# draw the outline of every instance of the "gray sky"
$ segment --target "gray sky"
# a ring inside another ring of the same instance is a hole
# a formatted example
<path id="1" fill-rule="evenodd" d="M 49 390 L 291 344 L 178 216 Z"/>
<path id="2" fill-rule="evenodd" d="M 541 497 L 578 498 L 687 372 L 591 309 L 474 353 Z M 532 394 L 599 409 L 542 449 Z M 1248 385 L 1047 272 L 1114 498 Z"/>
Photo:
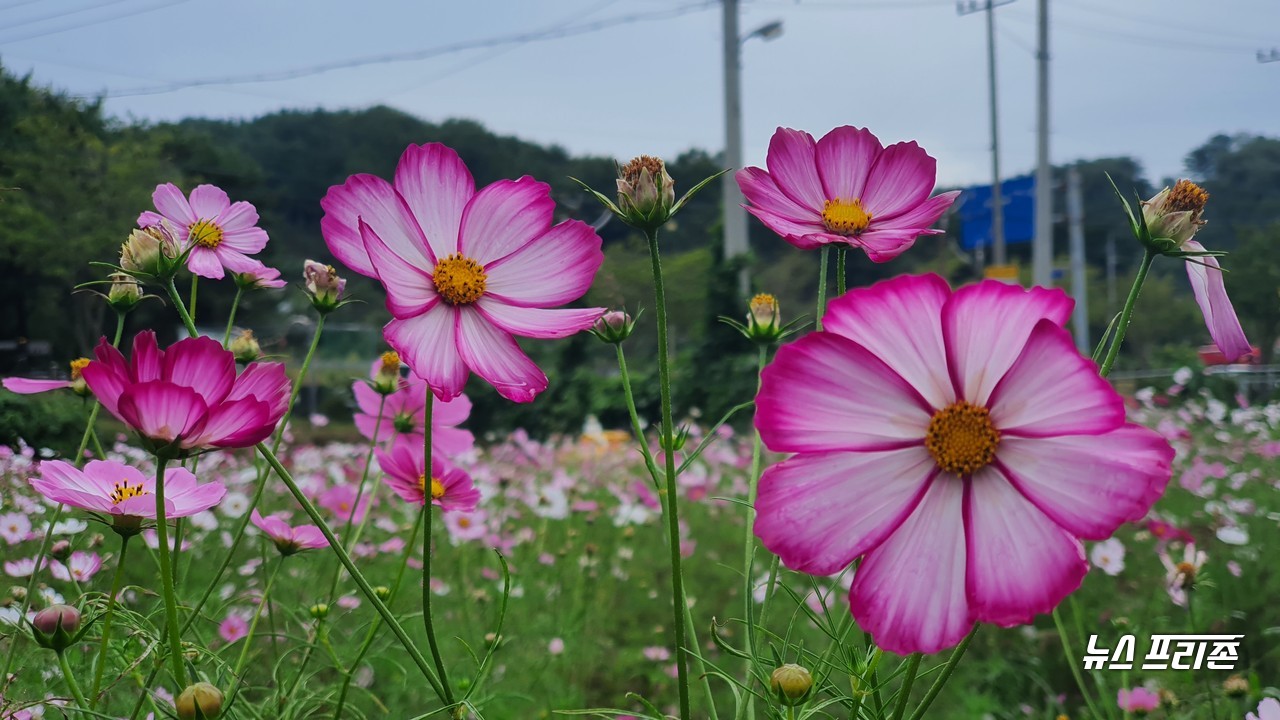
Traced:
<path id="1" fill-rule="evenodd" d="M 63 0 L 0 0 L 0 58 L 8 68 L 74 94 L 107 95 L 106 108 L 114 115 L 155 121 L 200 116 L 241 119 L 283 108 L 357 108 L 383 103 L 432 120 L 471 117 L 496 131 L 585 153 L 628 157 L 643 152 L 670 156 L 689 148 L 719 149 L 723 142 L 720 10 L 715 0 Z M 786 33 L 774 41 L 751 40 L 743 47 L 744 133 L 747 162 L 761 165 L 773 128 L 784 124 L 820 135 L 838 124 L 868 126 L 885 142 L 916 139 L 939 160 L 940 183 L 957 184 L 989 180 L 985 23 L 981 13 L 960 17 L 952 0 L 742 0 L 742 32 L 783 19 Z M 1052 0 L 1052 157 L 1055 162 L 1117 154 L 1136 155 L 1154 180 L 1180 172 L 1184 155 L 1219 131 L 1280 134 L 1280 62 L 1258 63 L 1256 51 L 1280 47 L 1280 1 L 1267 0 Z M 1034 163 L 1035 0 L 1017 0 L 996 10 L 1002 152 L 1006 176 L 1028 171 Z M 473 48 L 410 61 L 375 63 L 271 82 L 224 84 L 142 94 L 194 80 L 285 72 L 377 56 L 427 51 L 469 42 Z M 474 47 L 475 43 L 539 31 L 568 36 Z"/>

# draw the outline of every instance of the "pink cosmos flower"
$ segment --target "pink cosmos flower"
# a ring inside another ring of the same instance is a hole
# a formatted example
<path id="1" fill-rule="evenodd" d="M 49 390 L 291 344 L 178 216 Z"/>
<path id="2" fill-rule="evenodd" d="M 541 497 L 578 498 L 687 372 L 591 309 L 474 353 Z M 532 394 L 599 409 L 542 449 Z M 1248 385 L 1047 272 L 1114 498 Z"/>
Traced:
<path id="1" fill-rule="evenodd" d="M 186 266 L 193 274 L 217 280 L 224 277 L 224 268 L 235 273 L 255 272 L 263 264 L 247 256 L 262 251 L 268 241 L 267 233 L 256 226 L 259 218 L 254 205 L 244 201 L 232 203 L 224 191 L 213 185 L 201 185 L 192 190 L 189 201 L 173 183 L 157 185 L 153 195 L 153 201 L 158 212 L 144 211 L 138 218 L 139 227 L 147 228 L 167 220 L 177 228 L 180 237 L 184 237 L 191 247 Z"/>
<path id="2" fill-rule="evenodd" d="M 527 177 L 496 182 L 477 192 L 471 174 L 455 151 L 438 143 L 408 147 L 398 163 L 393 184 L 372 175 L 353 175 L 341 186 L 333 186 L 323 200 L 322 232 L 332 253 L 352 270 L 380 280 L 387 290 L 387 307 L 393 317 L 384 330 L 385 338 L 442 401 L 459 395 L 470 372 L 476 373 L 511 401 L 528 402 L 547 387 L 547 378 L 521 350 L 513 337 L 560 338 L 590 327 L 605 310 L 601 308 L 551 309 L 582 297 L 603 260 L 600 237 L 587 224 L 572 220 L 552 226 L 555 205 L 548 185 Z"/>
<path id="3" fill-rule="evenodd" d="M 1132 689 L 1121 688 L 1117 694 L 1117 704 L 1121 710 L 1131 713 L 1139 713 L 1144 714 L 1158 709 L 1160 705 L 1160 699 L 1158 694 L 1144 687 L 1136 687 Z"/>
<path id="4" fill-rule="evenodd" d="M 425 471 L 425 459 L 421 446 L 416 447 L 405 443 L 396 445 L 390 452 L 376 450 L 375 455 L 390 487 L 405 501 L 419 506 L 424 503 L 429 481 L 431 501 L 445 511 L 458 511 L 469 513 L 475 509 L 480 498 L 480 494 L 467 474 L 458 468 L 450 466 L 433 456 L 433 467 L 432 476 L 428 481 Z"/>
<path id="5" fill-rule="evenodd" d="M 37 557 L 32 557 L 3 562 L 3 567 L 6 574 L 12 577 L 28 577 L 37 571 Z M 41 563 L 39 567 L 44 567 L 47 563 Z"/>
<path id="6" fill-rule="evenodd" d="M 1187 591 L 1194 589 L 1197 577 L 1208 559 L 1207 553 L 1198 550 L 1193 541 L 1184 545 L 1183 559 L 1178 562 L 1173 561 L 1164 547 L 1160 549 L 1158 555 L 1166 570 L 1166 589 L 1172 602 L 1179 607 L 1187 607 Z"/>
<path id="7" fill-rule="evenodd" d="M 219 625 L 218 632 L 223 641 L 229 644 L 240 640 L 248 635 L 248 623 L 242 615 L 233 612 L 227 615 Z"/>
<path id="8" fill-rule="evenodd" d="M 559 655 L 563 653 L 565 648 L 565 644 L 562 638 L 557 637 L 552 639 L 548 644 L 548 652 L 552 655 Z"/>
<path id="9" fill-rule="evenodd" d="M 357 381 L 352 386 L 359 410 L 354 417 L 355 426 L 364 437 L 373 439 L 375 428 L 380 441 L 396 435 L 396 443 L 421 448 L 424 441 L 425 409 L 428 385 L 413 374 L 407 379 L 401 381 L 399 390 L 385 396 L 379 394 L 365 382 Z M 455 427 L 468 419 L 472 409 L 472 402 L 464 393 L 450 400 L 434 403 L 432 411 L 432 438 L 433 456 L 453 457 L 471 450 L 474 445 L 474 436 L 470 431 Z M 375 376 L 381 366 L 381 361 L 375 361 L 373 371 Z"/>
<path id="10" fill-rule="evenodd" d="M 101 568 L 103 559 L 96 553 L 88 553 L 76 550 L 68 559 L 66 565 L 56 560 L 51 561 L 50 570 L 55 579 L 65 581 L 88 582 Z"/>
<path id="11" fill-rule="evenodd" d="M 1073 303 L 1063 292 L 987 281 L 952 291 L 940 276 L 904 276 L 850 292 L 830 304 L 823 329 L 782 348 L 763 375 L 755 422 L 768 449 L 797 455 L 767 470 L 760 483 L 755 532 L 791 569 L 822 575 L 836 574 L 864 555 L 850 591 L 851 613 L 886 651 L 932 653 L 957 644 L 977 621 L 1012 627 L 1050 610 L 1081 583 L 1088 567 L 1080 539 L 1105 540 L 1122 523 L 1141 519 L 1169 482 L 1174 451 L 1157 433 L 1126 422 L 1122 398 L 1077 351 L 1064 327 Z"/>
<path id="12" fill-rule="evenodd" d="M 70 362 L 70 377 L 66 380 L 42 379 L 11 377 L 0 380 L 0 384 L 7 390 L 16 394 L 36 394 L 61 389 L 71 389 L 80 395 L 87 395 L 87 390 L 82 375 L 82 370 L 91 362 L 86 358 L 79 358 Z"/>
<path id="13" fill-rule="evenodd" d="M 351 519 L 352 522 L 357 523 L 361 522 L 367 512 L 370 502 L 370 496 L 366 494 L 362 496 L 357 505 L 358 488 L 353 485 L 334 485 L 319 496 L 317 504 L 329 510 L 343 520 Z"/>
<path id="14" fill-rule="evenodd" d="M 766 169 L 751 167 L 738 171 L 735 178 L 750 204 L 743 206 L 779 235 L 800 249 L 811 249 L 833 242 L 863 249 L 874 262 L 887 262 L 912 246 L 918 236 L 942 233 L 930 228 L 952 204 L 959 191 L 929 197 L 936 182 L 936 161 L 913 141 L 884 146 L 869 130 L 845 126 L 836 128 L 815 142 L 810 133 L 779 127 L 770 142 Z"/>
<path id="15" fill-rule="evenodd" d="M 234 355 L 211 337 L 183 338 L 163 352 L 158 348 L 154 331 L 145 331 L 135 336 L 130 362 L 104 338 L 95 350 L 96 359 L 83 370 L 84 380 L 105 408 L 159 448 L 180 453 L 212 447 L 235 448 L 251 446 L 268 437 L 285 412 L 291 384 L 281 363 L 252 362 L 237 377 Z"/>
<path id="16" fill-rule="evenodd" d="M 81 471 L 65 461 L 54 460 L 40 463 L 40 477 L 30 479 L 32 487 L 49 500 L 104 516 L 117 529 L 125 531 L 137 530 L 143 521 L 156 519 L 155 476 L 145 476 L 136 468 L 119 462 L 98 460 L 90 461 Z M 165 472 L 165 514 L 167 518 L 189 517 L 217 505 L 227 492 L 221 482 L 197 483 L 194 475 L 182 467 L 170 467 Z"/>
<path id="17" fill-rule="evenodd" d="M 31 531 L 31 523 L 27 515 L 19 512 L 13 512 L 0 516 L 0 538 L 4 539 L 7 544 L 13 545 L 26 540 Z"/>
<path id="18" fill-rule="evenodd" d="M 1253 711 L 1246 714 L 1246 720 L 1280 720 L 1280 701 L 1274 698 L 1264 698 L 1258 705 L 1256 715 Z"/>
<path id="19" fill-rule="evenodd" d="M 488 525 L 488 514 L 482 509 L 476 509 L 469 512 L 443 512 L 444 523 L 452 539 L 456 542 L 483 539 L 489 534 Z"/>
<path id="20" fill-rule="evenodd" d="M 287 556 L 304 550 L 328 547 L 328 542 L 319 528 L 314 525 L 301 525 L 292 527 L 278 517 L 272 516 L 263 517 L 255 508 L 251 514 L 251 522 L 272 540 L 281 554 Z"/>

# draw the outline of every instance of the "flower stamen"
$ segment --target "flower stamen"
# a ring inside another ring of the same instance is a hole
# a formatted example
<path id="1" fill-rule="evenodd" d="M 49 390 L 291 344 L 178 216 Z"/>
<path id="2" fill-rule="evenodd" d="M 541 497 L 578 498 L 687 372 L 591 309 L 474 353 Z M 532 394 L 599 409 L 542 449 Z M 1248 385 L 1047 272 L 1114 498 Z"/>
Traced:
<path id="1" fill-rule="evenodd" d="M 935 412 L 929 424 L 924 444 L 941 469 L 962 476 L 970 476 L 993 460 L 1000 440 L 1000 432 L 992 425 L 989 410 L 961 401 Z"/>
<path id="2" fill-rule="evenodd" d="M 1209 198 L 1209 193 L 1192 181 L 1180 178 L 1175 184 L 1166 199 L 1165 206 L 1169 212 L 1190 211 L 1194 213 L 1203 211 Z"/>
<path id="3" fill-rule="evenodd" d="M 486 289 L 487 276 L 482 266 L 477 262 L 458 253 L 454 253 L 440 260 L 434 268 L 433 277 L 437 292 L 448 303 L 454 305 L 464 305 L 474 303 L 482 297 Z"/>
<path id="4" fill-rule="evenodd" d="M 224 233 L 222 229 L 212 221 L 207 219 L 200 219 L 190 227 L 189 236 L 192 242 L 206 248 L 212 249 L 217 247 L 222 242 Z"/>
<path id="5" fill-rule="evenodd" d="M 863 208 L 859 199 L 846 200 L 839 198 L 825 201 L 822 216 L 823 223 L 828 231 L 845 236 L 856 236 L 862 233 L 869 225 L 873 216 Z"/>
<path id="6" fill-rule="evenodd" d="M 432 500 L 439 500 L 443 498 L 446 492 L 443 483 L 438 479 L 434 477 L 430 479 L 430 495 Z M 427 492 L 427 479 L 425 475 L 419 476 L 419 487 L 423 490 L 424 494 Z"/>
<path id="7" fill-rule="evenodd" d="M 70 370 L 71 380 L 74 381 L 79 380 L 82 376 L 82 371 L 91 363 L 90 359 L 82 357 L 71 361 L 70 364 Z"/>
<path id="8" fill-rule="evenodd" d="M 114 484 L 112 493 L 109 496 L 114 504 L 119 504 L 128 499 L 141 496 L 153 494 L 148 491 L 143 490 L 142 483 L 131 484 L 127 479 Z"/>

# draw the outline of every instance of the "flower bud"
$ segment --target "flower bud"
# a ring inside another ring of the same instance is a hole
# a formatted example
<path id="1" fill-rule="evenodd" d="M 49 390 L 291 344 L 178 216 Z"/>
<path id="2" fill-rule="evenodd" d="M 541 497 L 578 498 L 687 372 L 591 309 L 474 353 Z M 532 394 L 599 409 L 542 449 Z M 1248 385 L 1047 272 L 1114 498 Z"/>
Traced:
<path id="1" fill-rule="evenodd" d="M 656 230 L 668 221 L 675 203 L 674 182 L 668 173 L 662 160 L 653 156 L 643 155 L 635 158 L 620 168 L 617 183 L 617 206 L 626 222 L 642 229 Z"/>
<path id="2" fill-rule="evenodd" d="M 788 705 L 797 704 L 805 699 L 813 686 L 813 680 L 809 671 L 800 665 L 788 663 L 774 670 L 770 678 L 770 687 L 777 694 L 780 701 Z"/>
<path id="3" fill-rule="evenodd" d="M 749 339 L 759 343 L 770 344 L 777 342 L 782 336 L 784 331 L 780 316 L 780 305 L 773 295 L 761 293 L 754 296 L 749 303 L 749 312 L 747 317 L 746 334 Z"/>
<path id="4" fill-rule="evenodd" d="M 691 432 L 690 428 L 686 424 L 677 428 L 671 439 L 670 448 L 665 437 L 660 437 L 659 440 L 660 447 L 667 452 L 678 452 L 682 450 L 686 444 Z"/>
<path id="5" fill-rule="evenodd" d="M 1142 213 L 1149 236 L 1143 242 L 1152 250 L 1160 253 L 1176 250 L 1193 237 L 1205 221 L 1200 219 L 1210 194 L 1191 181 L 1181 179 L 1171 188 L 1166 187 L 1149 200 L 1142 202 Z"/>
<path id="6" fill-rule="evenodd" d="M 200 718 L 207 720 L 215 720 L 221 715 L 224 697 L 222 692 L 209 682 L 198 682 L 184 689 L 175 702 L 178 717 L 184 720 L 193 720 Z"/>
<path id="7" fill-rule="evenodd" d="M 160 276 L 170 275 L 175 269 L 175 261 L 181 254 L 181 246 L 174 228 L 167 221 L 148 227 L 134 230 L 121 248 L 120 266 L 124 271 Z"/>
<path id="8" fill-rule="evenodd" d="M 389 587 L 380 585 L 374 588 L 374 593 L 377 598 L 385 603 L 385 602 L 389 600 L 391 596 L 391 591 Z"/>
<path id="9" fill-rule="evenodd" d="M 70 389 L 77 394 L 83 397 L 88 397 L 91 393 L 86 384 L 82 376 L 82 371 L 91 363 L 90 359 L 81 357 L 71 361 L 69 365 L 70 369 Z"/>
<path id="10" fill-rule="evenodd" d="M 50 546 L 49 554 L 57 560 L 65 562 L 70 556 L 72 552 L 72 548 L 70 542 L 66 540 L 59 540 Z"/>
<path id="11" fill-rule="evenodd" d="M 258 359 L 261 355 L 261 348 L 251 330 L 245 329 L 235 336 L 230 343 L 228 348 L 232 353 L 236 361 L 243 364 L 248 364 Z"/>
<path id="12" fill-rule="evenodd" d="M 387 395 L 394 393 L 399 389 L 401 379 L 400 372 L 401 362 L 399 354 L 393 350 L 381 354 L 380 364 L 374 374 L 372 381 L 373 389 L 380 394 Z"/>
<path id="13" fill-rule="evenodd" d="M 120 272 L 110 274 L 111 286 L 106 297 L 110 306 L 118 312 L 124 313 L 130 311 L 141 301 L 143 294 L 141 285 L 128 273 Z"/>
<path id="14" fill-rule="evenodd" d="M 309 610 L 310 614 L 313 619 L 323 619 L 327 617 L 329 613 L 329 606 L 324 603 L 318 603 L 311 606 Z"/>
<path id="15" fill-rule="evenodd" d="M 590 332 L 603 342 L 614 344 L 618 344 L 627 339 L 634 329 L 635 320 L 624 311 L 609 311 L 596 320 Z"/>
<path id="16" fill-rule="evenodd" d="M 25 600 L 27 596 L 27 591 L 25 586 L 19 585 L 15 585 L 10 588 L 9 593 L 13 599 L 20 602 Z"/>
<path id="17" fill-rule="evenodd" d="M 1242 697 L 1248 694 L 1250 689 L 1248 680 L 1239 674 L 1233 674 L 1224 680 L 1222 684 L 1224 693 L 1229 697 Z"/>
<path id="18" fill-rule="evenodd" d="M 40 646 L 60 652 L 75 642 L 77 633 L 80 628 L 81 620 L 80 612 L 74 607 L 66 605 L 53 605 L 35 614 L 31 621 L 34 638 Z"/>
<path id="19" fill-rule="evenodd" d="M 308 259 L 304 264 L 304 285 L 313 305 L 319 313 L 326 314 L 334 310 L 342 304 L 342 298 L 345 288 L 346 280 L 340 277 L 333 266 L 327 265 Z"/>

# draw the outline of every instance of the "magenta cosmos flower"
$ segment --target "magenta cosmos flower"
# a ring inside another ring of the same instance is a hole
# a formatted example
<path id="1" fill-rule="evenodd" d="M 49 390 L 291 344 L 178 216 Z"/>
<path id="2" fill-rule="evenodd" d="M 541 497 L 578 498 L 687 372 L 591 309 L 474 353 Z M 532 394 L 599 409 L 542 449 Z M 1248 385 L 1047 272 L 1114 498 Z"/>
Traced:
<path id="1" fill-rule="evenodd" d="M 281 363 L 250 363 L 238 377 L 233 354 L 212 338 L 203 337 L 182 339 L 163 352 L 158 348 L 154 332 L 145 331 L 135 336 L 131 358 L 127 363 L 121 353 L 103 338 L 95 350 L 96 359 L 81 371 L 89 388 L 108 411 L 150 440 L 155 448 L 182 453 L 211 447 L 232 448 L 249 447 L 268 437 L 285 412 L 291 384 Z"/>
<path id="2" fill-rule="evenodd" d="M 192 191 L 189 199 L 172 183 L 157 185 L 153 195 L 153 202 L 158 212 L 145 211 L 139 215 L 138 224 L 144 228 L 159 224 L 164 220 L 171 222 L 191 247 L 186 266 L 193 274 L 212 279 L 224 278 L 224 268 L 235 273 L 254 273 L 261 267 L 261 263 L 247 256 L 261 251 L 269 241 L 267 233 L 257 226 L 259 217 L 254 205 L 244 201 L 231 203 L 226 193 L 218 187 L 206 184 L 198 186 Z"/>
<path id="3" fill-rule="evenodd" d="M 327 547 L 329 543 L 317 525 L 300 525 L 293 528 L 276 516 L 262 516 L 255 508 L 251 513 L 251 522 L 272 540 L 281 554 L 286 556 L 305 550 Z"/>
<path id="4" fill-rule="evenodd" d="M 79 358 L 70 362 L 70 376 L 68 380 L 41 379 L 12 377 L 4 378 L 0 383 L 5 389 L 16 394 L 36 394 L 61 389 L 70 389 L 81 395 L 87 395 L 87 390 L 82 377 L 82 371 L 91 361 L 87 358 Z"/>
<path id="5" fill-rule="evenodd" d="M 394 436 L 396 445 L 404 444 L 421 449 L 424 442 L 425 414 L 428 386 L 421 379 L 412 375 L 407 379 L 401 379 L 398 390 L 385 396 L 381 395 L 365 381 L 353 382 L 353 391 L 359 410 L 353 417 L 359 433 L 372 440 L 376 429 L 378 440 L 385 440 Z M 472 409 L 472 403 L 464 393 L 448 401 L 434 403 L 432 411 L 432 438 L 433 456 L 454 457 L 473 449 L 474 437 L 471 432 L 456 426 L 466 421 Z M 375 361 L 374 376 L 382 368 L 383 361 Z"/>
<path id="6" fill-rule="evenodd" d="M 156 520 L 155 476 L 145 476 L 137 468 L 114 461 L 91 460 L 81 471 L 65 461 L 53 460 L 40 463 L 40 476 L 30 480 L 32 487 L 47 499 L 99 515 L 117 530 L 137 532 L 144 520 Z M 165 518 L 188 517 L 216 506 L 226 494 L 226 488 L 219 482 L 198 484 L 194 475 L 180 466 L 165 470 Z"/>
<path id="7" fill-rule="evenodd" d="M 930 229 L 959 194 L 959 190 L 929 197 L 936 183 L 936 161 L 913 141 L 884 146 L 869 130 L 845 126 L 834 129 L 817 141 L 807 132 L 779 127 L 770 142 L 766 169 L 748 167 L 735 174 L 740 188 L 750 204 L 743 206 L 772 230 L 800 249 L 811 249 L 834 242 L 863 249 L 874 262 L 887 262 L 909 248 L 920 235 L 939 234 L 943 231 Z"/>
<path id="8" fill-rule="evenodd" d="M 1089 566 L 1080 539 L 1105 540 L 1123 522 L 1140 520 L 1167 486 L 1174 450 L 1155 432 L 1126 422 L 1122 398 L 1077 351 L 1064 327 L 1073 303 L 1063 292 L 986 281 L 954 291 L 937 275 L 905 276 L 850 292 L 830 304 L 823 329 L 784 347 L 763 374 L 755 422 L 768 449 L 797 455 L 768 469 L 760 481 L 755 532 L 791 569 L 822 575 L 837 573 L 862 556 L 850 593 L 852 614 L 882 648 L 898 653 L 935 652 L 957 644 L 977 621 L 1014 626 L 1052 609 L 1080 584 Z"/>
<path id="9" fill-rule="evenodd" d="M 331 187 L 323 202 L 322 232 L 332 253 L 352 270 L 380 280 L 387 290 L 387 307 L 393 317 L 384 330 L 387 341 L 442 401 L 459 396 L 470 372 L 480 375 L 509 400 L 527 403 L 547 387 L 547 378 L 519 347 L 513 337 L 560 338 L 587 328 L 605 311 L 599 308 L 554 308 L 582 297 L 603 260 L 600 237 L 587 224 L 572 220 L 552 225 L 555 206 L 549 186 L 527 176 L 517 180 L 500 180 L 476 192 L 472 176 L 455 151 L 438 143 L 408 146 L 397 167 L 393 184 L 368 174 L 350 176 L 344 185 Z"/>
<path id="10" fill-rule="evenodd" d="M 458 468 L 448 465 L 433 455 L 433 466 L 432 477 L 428 480 L 425 470 L 425 460 L 421 445 L 415 447 L 408 444 L 398 444 L 389 452 L 381 450 L 374 451 L 389 485 L 404 501 L 418 505 L 424 504 L 428 491 L 433 503 L 446 511 L 470 512 L 475 510 L 481 495 L 467 474 Z"/>

